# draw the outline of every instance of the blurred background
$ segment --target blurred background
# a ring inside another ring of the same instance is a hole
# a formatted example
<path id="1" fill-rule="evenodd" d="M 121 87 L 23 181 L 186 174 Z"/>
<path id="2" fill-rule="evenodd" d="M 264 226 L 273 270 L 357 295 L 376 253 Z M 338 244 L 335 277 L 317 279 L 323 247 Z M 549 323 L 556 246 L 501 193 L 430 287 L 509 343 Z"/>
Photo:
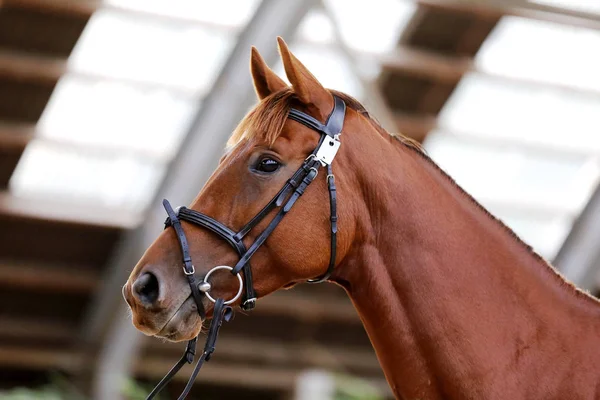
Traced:
<path id="1" fill-rule="evenodd" d="M 581 288 L 598 295 L 600 260 L 600 55 L 600 0 L 366 0 L 0 0 L 0 399 L 139 399 L 165 374 L 183 351 L 182 346 L 145 338 L 133 329 L 119 290 L 142 252 L 161 230 L 164 214 L 159 200 L 166 196 L 175 204 L 188 204 L 213 170 L 235 125 L 255 102 L 248 66 L 250 46 L 255 44 L 275 70 L 282 73 L 274 37 L 282 35 L 296 54 L 325 85 L 356 96 L 389 131 L 398 131 L 423 143 L 429 154 L 469 192 Z M 391 395 L 362 325 L 344 292 L 331 285 L 302 286 L 263 299 L 251 316 L 240 315 L 222 330 L 215 357 L 202 371 L 190 398 L 299 400 L 384 399 Z M 186 369 L 161 398 L 175 399 L 187 378 Z"/>

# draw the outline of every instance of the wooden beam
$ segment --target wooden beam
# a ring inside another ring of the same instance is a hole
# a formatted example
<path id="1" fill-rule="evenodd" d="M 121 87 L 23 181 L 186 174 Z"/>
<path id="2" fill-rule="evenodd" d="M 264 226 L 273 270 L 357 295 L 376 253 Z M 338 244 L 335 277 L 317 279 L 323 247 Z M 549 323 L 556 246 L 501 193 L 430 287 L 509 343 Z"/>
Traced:
<path id="1" fill-rule="evenodd" d="M 239 26 L 200 20 L 192 16 L 182 15 L 175 16 L 167 14 L 162 14 L 149 10 L 133 8 L 116 4 L 107 3 L 100 0 L 4 0 L 4 5 L 0 0 L 0 6 L 27 9 L 42 13 L 64 15 L 79 17 L 86 19 L 90 18 L 96 11 L 103 10 L 109 10 L 124 14 L 132 14 L 138 17 L 153 19 L 163 22 L 181 24 L 200 25 L 208 29 L 220 31 L 231 34 L 235 34 L 241 30 L 244 26 Z"/>
<path id="2" fill-rule="evenodd" d="M 0 148 L 11 149 L 15 151 L 23 151 L 26 146 L 34 140 L 47 145 L 56 147 L 64 151 L 72 151 L 81 154 L 96 156 L 108 156 L 112 158 L 115 154 L 119 154 L 136 158 L 145 162 L 150 162 L 158 164 L 167 164 L 170 160 L 172 155 L 153 151 L 134 148 L 127 148 L 122 146 L 117 143 L 111 144 L 94 144 L 82 143 L 59 136 L 45 134 L 38 129 L 36 124 L 24 123 L 13 123 L 0 121 Z"/>
<path id="3" fill-rule="evenodd" d="M 59 266 L 27 265 L 19 265 L 14 263 L 0 262 L 0 284 L 16 288 L 33 290 L 69 293 L 81 293 L 88 294 L 94 291 L 98 285 L 98 282 L 100 278 L 98 272 L 88 269 Z"/>
<path id="4" fill-rule="evenodd" d="M 361 324 L 359 317 L 350 300 L 331 296 L 327 296 L 311 297 L 295 293 L 291 291 L 279 291 L 263 298 L 259 299 L 256 309 L 253 313 L 259 313 L 265 315 L 279 315 L 292 316 L 306 322 L 333 321 Z"/>
<path id="5" fill-rule="evenodd" d="M 264 389 L 287 390 L 293 388 L 296 378 L 301 371 L 296 368 L 268 367 L 259 365 L 252 365 L 244 366 L 237 363 L 224 363 L 215 359 L 204 366 L 196 381 L 219 385 Z M 161 379 L 174 363 L 173 357 L 145 357 L 136 361 L 134 368 L 134 375 L 149 379 Z M 186 382 L 193 368 L 188 363 L 173 379 L 179 382 Z"/>
<path id="6" fill-rule="evenodd" d="M 0 120 L 0 148 L 13 150 L 16 152 L 22 152 L 28 143 L 31 141 L 35 134 L 35 125 L 31 124 L 18 124 L 2 122 Z"/>
<path id="7" fill-rule="evenodd" d="M 26 53 L 21 53 L 9 50 L 0 50 L 0 78 L 12 80 L 23 81 L 49 85 L 55 85 L 62 76 L 68 73 L 77 77 L 94 83 L 104 81 L 126 85 L 146 90 L 167 90 L 181 97 L 194 101 L 206 94 L 202 91 L 195 90 L 188 87 L 141 80 L 133 78 L 122 78 L 100 73 L 91 73 L 84 71 L 73 70 L 69 69 L 67 60 L 58 58 L 37 55 Z"/>
<path id="8" fill-rule="evenodd" d="M 83 365 L 81 356 L 79 352 L 67 349 L 45 348 L 37 348 L 34 346 L 26 346 L 28 347 L 0 345 L 0 367 L 33 369 L 45 371 L 50 370 L 60 370 L 72 373 L 76 373 L 81 372 Z"/>
<path id="9" fill-rule="evenodd" d="M 219 360 L 215 354 L 215 359 L 204 366 L 196 381 L 218 385 L 223 385 L 246 388 L 282 390 L 289 390 L 294 387 L 298 376 L 306 370 L 302 368 L 274 367 L 259 365 L 243 366 L 237 363 L 226 363 Z M 137 376 L 154 379 L 162 378 L 167 370 L 172 366 L 173 362 L 172 358 L 146 357 L 137 362 L 134 369 Z M 389 387 L 384 378 L 367 378 L 367 380 L 383 391 L 385 395 L 389 395 Z M 186 365 L 174 379 L 179 382 L 186 382 L 192 369 L 191 365 Z"/>
<path id="10" fill-rule="evenodd" d="M 454 84 L 460 80 L 464 74 L 474 69 L 472 59 L 468 57 L 457 57 L 445 56 L 438 53 L 409 47 L 403 45 L 398 47 L 391 52 L 382 56 L 378 60 L 384 69 L 399 71 L 414 76 L 422 77 L 441 82 Z"/>
<path id="11" fill-rule="evenodd" d="M 396 112 L 395 117 L 396 125 L 400 134 L 416 140 L 421 143 L 423 142 L 428 134 L 437 127 L 437 117 L 433 115 L 421 115 L 406 113 Z"/>
<path id="12" fill-rule="evenodd" d="M 577 95 L 590 95 L 600 97 L 600 90 L 585 88 L 534 78 L 522 78 L 483 70 L 477 67 L 473 59 L 466 57 L 455 57 L 405 46 L 399 46 L 390 53 L 380 56 L 379 61 L 383 68 L 392 72 L 396 71 L 410 76 L 421 77 L 437 82 L 449 84 L 457 84 L 464 75 L 472 73 L 488 79 L 497 80 L 509 84 L 524 86 L 534 89 L 549 89 Z"/>
<path id="13" fill-rule="evenodd" d="M 223 332 L 219 338 L 217 348 L 217 353 L 228 359 L 235 359 L 241 364 L 257 363 L 261 365 L 267 365 L 271 364 L 300 366 L 304 368 L 321 368 L 331 370 L 344 371 L 350 368 L 379 373 L 382 369 L 371 347 L 365 348 L 351 348 L 347 346 L 327 346 L 310 341 L 287 342 L 267 340 L 259 337 L 242 337 Z M 156 340 L 148 341 L 149 350 L 154 351 L 167 350 L 172 351 L 174 357 L 181 352 L 181 343 L 161 343 Z"/>
<path id="14" fill-rule="evenodd" d="M 7 191 L 0 191 L 0 215 L 4 216 L 54 220 L 75 224 L 90 225 L 121 229 L 131 229 L 138 225 L 142 217 L 139 213 L 134 213 L 129 210 L 118 210 L 72 202 L 67 203 L 46 198 L 18 197 Z"/>
<path id="15" fill-rule="evenodd" d="M 0 337 L 8 338 L 15 338 L 27 340 L 68 341 L 76 337 L 76 327 L 52 320 L 44 320 L 21 317 L 0 316 Z"/>
<path id="16" fill-rule="evenodd" d="M 68 15 L 85 18 L 89 18 L 102 4 L 102 0 L 4 0 L 2 6 L 15 8 L 30 9 L 36 12 L 40 12 L 52 14 Z"/>
<path id="17" fill-rule="evenodd" d="M 67 70 L 67 60 L 29 54 L 3 50 L 0 53 L 0 77 L 19 81 L 38 82 L 36 83 L 54 85 L 58 80 Z"/>

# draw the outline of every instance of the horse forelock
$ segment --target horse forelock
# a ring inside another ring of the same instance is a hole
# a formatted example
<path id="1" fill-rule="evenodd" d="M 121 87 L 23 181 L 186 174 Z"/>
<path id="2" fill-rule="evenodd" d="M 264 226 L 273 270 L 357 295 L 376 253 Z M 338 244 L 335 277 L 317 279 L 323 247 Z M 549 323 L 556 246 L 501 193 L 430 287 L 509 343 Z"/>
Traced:
<path id="1" fill-rule="evenodd" d="M 289 112 L 297 98 L 291 88 L 287 88 L 269 95 L 262 100 L 240 122 L 227 142 L 227 148 L 229 149 L 235 146 L 242 141 L 254 139 L 260 140 L 267 143 L 270 147 L 281 134 Z M 372 117 L 361 103 L 353 97 L 342 92 L 329 89 L 331 94 L 341 98 L 346 104 L 348 108 L 352 109 L 365 118 L 374 126 L 379 133 L 391 136 L 403 144 L 420 152 L 425 152 L 420 143 L 399 133 L 389 133 Z"/>

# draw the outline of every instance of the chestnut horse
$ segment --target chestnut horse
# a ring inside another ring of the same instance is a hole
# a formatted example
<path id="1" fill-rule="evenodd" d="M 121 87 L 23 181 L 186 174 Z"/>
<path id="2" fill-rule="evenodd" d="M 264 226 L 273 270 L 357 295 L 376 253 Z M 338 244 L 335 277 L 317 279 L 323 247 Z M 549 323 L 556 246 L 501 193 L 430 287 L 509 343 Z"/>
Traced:
<path id="1" fill-rule="evenodd" d="M 269 68 L 254 48 L 250 66 L 259 102 L 231 136 L 227 152 L 191 207 L 234 229 L 239 229 L 266 205 L 318 145 L 319 134 L 287 116 L 292 106 L 324 123 L 334 106 L 334 94 L 347 104 L 340 149 L 332 165 L 337 185 L 339 225 L 335 263 L 329 281 L 341 285 L 348 293 L 361 318 L 395 396 L 406 399 L 600 399 L 600 304 L 564 280 L 553 268 L 465 192 L 424 154 L 420 146 L 401 136 L 390 135 L 377 124 L 357 101 L 343 94 L 325 89 L 279 38 L 279 48 L 290 87 Z M 324 274 L 330 258 L 330 216 L 326 173 L 321 173 L 252 259 L 254 287 L 259 297 Z M 202 324 L 188 282 L 181 269 L 181 252 L 174 229 L 166 229 L 146 251 L 124 286 L 124 295 L 132 310 L 134 326 L 146 334 L 181 342 L 197 336 Z M 238 256 L 225 241 L 207 230 L 182 221 L 197 275 L 201 276 L 217 265 L 236 265 Z M 221 273 L 211 276 L 211 295 L 230 299 L 238 290 L 238 281 L 229 274 Z M 243 239 L 248 247 L 270 221 L 267 217 Z M 206 300 L 203 305 L 210 316 L 212 304 Z"/>

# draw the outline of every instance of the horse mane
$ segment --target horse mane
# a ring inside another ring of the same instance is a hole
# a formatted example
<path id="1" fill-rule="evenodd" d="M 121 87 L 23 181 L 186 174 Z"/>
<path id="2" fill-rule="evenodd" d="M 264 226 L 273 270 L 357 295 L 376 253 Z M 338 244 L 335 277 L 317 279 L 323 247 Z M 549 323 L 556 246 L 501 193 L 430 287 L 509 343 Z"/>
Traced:
<path id="1" fill-rule="evenodd" d="M 378 133 L 384 136 L 390 136 L 406 148 L 414 152 L 432 166 L 475 206 L 493 220 L 530 254 L 539 262 L 545 265 L 561 283 L 575 290 L 577 294 L 581 295 L 597 303 L 599 301 L 588 293 L 583 291 L 564 278 L 561 273 L 524 241 L 510 228 L 501 220 L 492 214 L 471 195 L 467 192 L 449 175 L 436 163 L 431 159 L 420 143 L 399 133 L 391 133 L 384 129 L 377 120 L 373 118 L 361 103 L 350 95 L 334 90 L 329 89 L 331 94 L 341 98 L 347 106 L 368 120 Z M 237 127 L 228 141 L 227 146 L 231 147 L 243 140 L 248 140 L 256 138 L 263 140 L 272 145 L 280 135 L 287 120 L 289 111 L 293 104 L 298 101 L 292 89 L 287 88 L 267 96 L 253 109 L 247 114 Z"/>

